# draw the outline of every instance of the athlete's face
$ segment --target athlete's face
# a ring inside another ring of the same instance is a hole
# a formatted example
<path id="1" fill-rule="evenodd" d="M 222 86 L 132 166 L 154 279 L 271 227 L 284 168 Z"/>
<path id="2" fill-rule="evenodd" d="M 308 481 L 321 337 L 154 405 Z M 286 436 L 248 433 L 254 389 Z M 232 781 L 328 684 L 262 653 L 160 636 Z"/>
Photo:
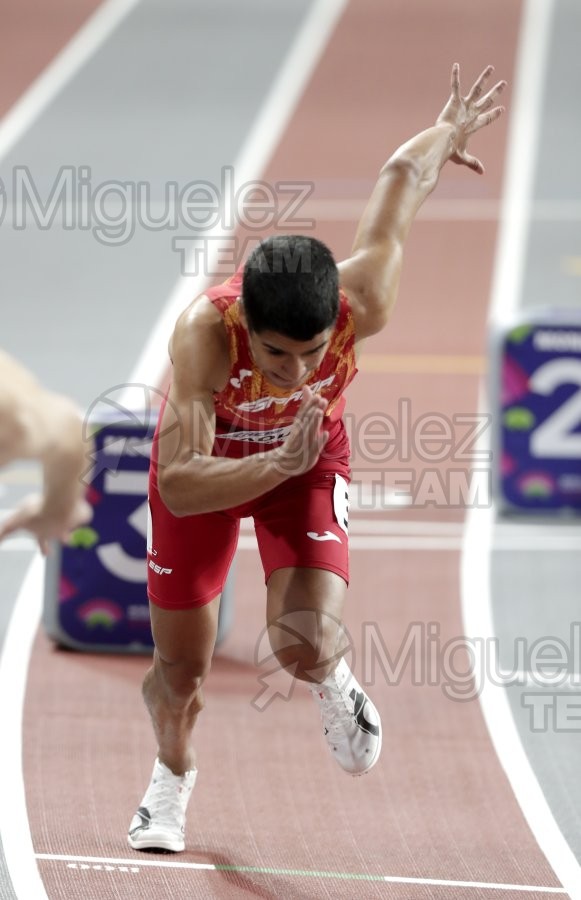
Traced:
<path id="1" fill-rule="evenodd" d="M 302 385 L 321 363 L 329 344 L 333 329 L 329 328 L 305 342 L 297 341 L 273 331 L 265 331 L 258 333 L 249 331 L 249 343 L 255 363 L 268 380 L 277 387 L 295 389 Z"/>

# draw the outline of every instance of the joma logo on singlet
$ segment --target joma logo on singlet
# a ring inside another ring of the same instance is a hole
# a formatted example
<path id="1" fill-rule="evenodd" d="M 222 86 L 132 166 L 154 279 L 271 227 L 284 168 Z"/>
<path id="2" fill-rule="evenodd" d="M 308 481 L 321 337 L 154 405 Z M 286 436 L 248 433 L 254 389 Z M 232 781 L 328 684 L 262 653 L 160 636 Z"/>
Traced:
<path id="1" fill-rule="evenodd" d="M 300 401 L 302 395 L 302 391 L 297 391 L 287 397 L 282 397 L 266 396 L 253 401 L 247 401 L 237 405 L 236 409 L 244 411 L 256 412 L 265 410 L 274 405 L 285 406 L 294 401 Z M 332 375 L 309 386 L 313 392 L 317 392 L 330 385 L 335 380 L 335 375 Z"/>

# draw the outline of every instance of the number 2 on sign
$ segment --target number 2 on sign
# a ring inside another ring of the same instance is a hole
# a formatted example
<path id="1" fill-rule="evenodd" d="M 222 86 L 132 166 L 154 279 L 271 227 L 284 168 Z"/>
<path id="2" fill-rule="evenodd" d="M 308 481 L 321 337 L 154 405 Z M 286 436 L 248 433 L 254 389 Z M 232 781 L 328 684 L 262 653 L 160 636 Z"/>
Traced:
<path id="1" fill-rule="evenodd" d="M 581 360 L 570 358 L 551 360 L 544 364 L 532 375 L 530 382 L 532 389 L 537 393 L 547 396 L 562 384 L 577 384 L 580 389 L 564 403 L 557 408 L 532 434 L 530 446 L 532 456 L 574 459 L 581 458 L 581 434 L 574 434 L 573 430 L 581 423 Z"/>

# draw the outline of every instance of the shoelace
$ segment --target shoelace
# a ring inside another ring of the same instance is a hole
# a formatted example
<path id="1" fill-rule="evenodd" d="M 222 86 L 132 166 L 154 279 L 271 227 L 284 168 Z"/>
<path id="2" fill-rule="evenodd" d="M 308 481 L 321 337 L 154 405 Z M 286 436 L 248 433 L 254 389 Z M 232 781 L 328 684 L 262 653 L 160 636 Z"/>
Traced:
<path id="1" fill-rule="evenodd" d="M 353 714 L 348 705 L 344 693 L 340 690 L 327 689 L 332 695 L 321 698 L 319 692 L 318 694 L 321 705 L 323 723 L 328 732 L 334 735 L 341 736 L 345 735 L 346 728 L 353 724 Z"/>
<path id="2" fill-rule="evenodd" d="M 179 791 L 175 784 L 161 779 L 156 779 L 146 804 L 152 818 L 158 824 L 176 828 L 176 818 L 181 826 L 184 816 L 185 799 L 188 793 L 183 789 Z"/>

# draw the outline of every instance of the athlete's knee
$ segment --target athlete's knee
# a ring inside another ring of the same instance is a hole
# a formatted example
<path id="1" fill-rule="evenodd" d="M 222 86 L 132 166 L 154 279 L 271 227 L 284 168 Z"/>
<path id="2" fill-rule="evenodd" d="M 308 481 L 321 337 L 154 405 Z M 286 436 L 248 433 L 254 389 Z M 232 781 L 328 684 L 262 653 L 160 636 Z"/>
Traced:
<path id="1" fill-rule="evenodd" d="M 169 661 L 165 659 L 156 651 L 154 655 L 154 663 L 144 679 L 143 688 L 143 694 L 147 704 L 161 702 L 167 707 L 177 710 L 182 708 L 200 712 L 204 705 L 202 690 L 202 686 L 210 667 L 210 661 L 195 658 L 184 660 Z"/>
<path id="2" fill-rule="evenodd" d="M 337 664 L 339 656 L 343 650 L 342 641 L 343 630 L 340 622 L 315 610 L 307 610 L 300 612 L 296 611 L 268 624 L 268 633 L 272 649 L 280 664 L 298 679 L 310 682 L 321 682 L 333 671 Z"/>

